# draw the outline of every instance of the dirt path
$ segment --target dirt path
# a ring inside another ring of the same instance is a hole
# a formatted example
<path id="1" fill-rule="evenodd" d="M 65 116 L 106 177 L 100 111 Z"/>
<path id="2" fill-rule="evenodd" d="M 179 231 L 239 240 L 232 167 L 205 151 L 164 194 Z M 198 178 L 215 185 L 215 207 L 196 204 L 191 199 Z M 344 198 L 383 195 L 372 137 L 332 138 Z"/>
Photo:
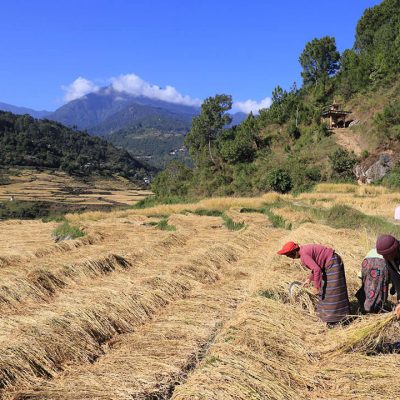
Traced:
<path id="1" fill-rule="evenodd" d="M 357 156 L 361 155 L 364 148 L 361 137 L 349 128 L 336 128 L 338 129 L 333 129 L 333 133 L 337 144 L 345 149 L 350 152 L 354 152 Z"/>

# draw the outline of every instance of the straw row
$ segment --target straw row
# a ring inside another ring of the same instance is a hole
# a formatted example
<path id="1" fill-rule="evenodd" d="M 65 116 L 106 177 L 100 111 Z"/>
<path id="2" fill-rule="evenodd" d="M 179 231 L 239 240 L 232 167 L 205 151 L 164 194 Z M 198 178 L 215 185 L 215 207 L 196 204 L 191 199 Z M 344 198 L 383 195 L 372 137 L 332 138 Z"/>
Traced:
<path id="1" fill-rule="evenodd" d="M 269 231 L 263 230 L 257 233 L 251 230 L 244 235 L 236 237 L 228 248 L 224 249 L 222 245 L 216 245 L 206 251 L 210 254 L 203 258 L 203 266 L 197 260 L 195 268 L 190 268 L 191 272 L 198 270 L 203 284 L 186 293 L 184 298 L 173 303 L 159 316 L 133 333 L 120 336 L 113 344 L 110 350 L 94 364 L 68 370 L 53 380 L 44 383 L 40 381 L 32 387 L 18 390 L 11 395 L 18 399 L 125 399 L 165 399 L 169 398 L 175 386 L 185 380 L 190 370 L 195 368 L 206 352 L 223 320 L 233 313 L 237 303 L 243 299 L 247 292 L 247 285 L 252 276 L 245 271 L 255 272 L 264 266 L 265 247 L 266 239 L 259 236 Z M 185 272 L 187 265 L 176 268 L 175 272 L 187 276 L 196 277 Z M 238 245 L 245 251 L 243 259 L 233 248 Z M 212 265 L 218 273 L 218 282 L 215 274 L 204 274 L 206 268 L 212 271 Z"/>
<path id="2" fill-rule="evenodd" d="M 180 297 L 192 288 L 193 284 L 213 282 L 219 279 L 219 271 L 223 266 L 236 261 L 240 254 L 247 249 L 249 236 L 254 238 L 259 236 L 250 231 L 245 233 L 234 238 L 229 246 L 217 245 L 205 250 L 199 251 L 192 258 L 171 269 L 175 257 L 172 253 L 162 261 L 157 261 L 172 272 L 161 277 L 155 276 L 146 280 L 130 279 L 128 275 L 119 274 L 107 283 L 103 281 L 96 287 L 89 287 L 83 292 L 78 292 L 72 297 L 59 301 L 48 310 L 27 318 L 21 317 L 0 321 L 0 386 L 6 386 L 30 382 L 36 376 L 49 377 L 53 376 L 71 362 L 75 364 L 91 361 L 102 354 L 102 344 L 118 333 L 130 332 L 153 316 L 158 310 L 169 302 Z M 140 269 L 146 268 L 146 263 Z"/>

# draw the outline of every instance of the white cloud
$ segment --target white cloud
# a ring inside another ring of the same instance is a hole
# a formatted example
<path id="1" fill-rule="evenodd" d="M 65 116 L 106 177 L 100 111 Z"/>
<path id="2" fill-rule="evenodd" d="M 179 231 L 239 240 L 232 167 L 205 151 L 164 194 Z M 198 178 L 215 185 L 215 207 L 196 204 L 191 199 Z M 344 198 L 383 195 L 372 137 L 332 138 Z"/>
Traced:
<path id="1" fill-rule="evenodd" d="M 200 106 L 202 102 L 200 99 L 181 94 L 174 87 L 167 85 L 164 89 L 157 85 L 149 83 L 133 73 L 131 74 L 121 75 L 117 77 L 113 77 L 108 80 L 111 84 L 105 91 L 110 91 L 114 90 L 122 93 L 126 93 L 135 96 L 144 96 L 149 98 L 156 99 L 172 103 L 181 104 L 191 106 Z M 83 96 L 89 93 L 98 91 L 101 88 L 93 82 L 80 76 L 70 84 L 62 87 L 65 92 L 64 101 L 68 102 Z M 267 97 L 259 101 L 249 99 L 242 102 L 238 101 L 233 103 L 233 111 L 240 111 L 248 114 L 252 112 L 256 115 L 260 109 L 269 108 L 272 103 L 271 98 Z M 116 99 L 119 100 L 118 96 Z"/>
<path id="2" fill-rule="evenodd" d="M 272 102 L 271 98 L 267 97 L 258 102 L 255 100 L 251 100 L 251 99 L 241 102 L 234 102 L 233 105 L 233 109 L 239 111 L 246 113 L 254 112 L 252 113 L 256 115 L 259 111 L 259 110 L 264 108 L 268 108 L 271 106 Z"/>
<path id="3" fill-rule="evenodd" d="M 98 91 L 99 87 L 94 84 L 93 82 L 82 77 L 79 77 L 70 84 L 66 86 L 62 86 L 62 89 L 65 91 L 64 100 L 66 102 L 72 101 L 89 93 Z"/>
<path id="4" fill-rule="evenodd" d="M 111 78 L 112 86 L 114 90 L 127 93 L 136 96 L 143 96 L 168 102 L 192 106 L 197 106 L 201 105 L 201 100 L 195 98 L 194 99 L 187 95 L 183 95 L 177 91 L 174 87 L 167 85 L 164 89 L 158 86 L 145 81 L 135 74 L 120 75 L 119 77 Z"/>

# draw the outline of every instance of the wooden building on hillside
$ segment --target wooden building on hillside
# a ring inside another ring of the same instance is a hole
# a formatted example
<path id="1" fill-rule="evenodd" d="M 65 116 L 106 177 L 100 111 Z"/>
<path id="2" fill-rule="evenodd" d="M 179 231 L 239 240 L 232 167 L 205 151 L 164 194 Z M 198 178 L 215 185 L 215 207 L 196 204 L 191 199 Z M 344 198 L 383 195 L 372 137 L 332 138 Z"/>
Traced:
<path id="1" fill-rule="evenodd" d="M 338 128 L 345 128 L 347 125 L 346 117 L 350 114 L 351 114 L 351 111 L 345 111 L 340 109 L 340 104 L 335 102 L 327 109 L 328 110 L 323 111 L 322 116 L 324 119 L 329 119 L 328 125 L 329 129 Z"/>

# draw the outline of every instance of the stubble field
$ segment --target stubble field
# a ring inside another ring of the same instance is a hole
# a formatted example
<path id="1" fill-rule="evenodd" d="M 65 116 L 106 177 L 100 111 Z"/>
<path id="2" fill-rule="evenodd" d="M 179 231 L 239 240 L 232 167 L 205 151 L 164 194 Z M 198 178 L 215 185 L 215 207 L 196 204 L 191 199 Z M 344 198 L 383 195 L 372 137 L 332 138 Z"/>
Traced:
<path id="1" fill-rule="evenodd" d="M 270 194 L 257 198 L 231 198 L 209 199 L 194 204 L 168 205 L 146 209 L 70 214 L 66 218 L 85 232 L 85 237 L 56 244 L 51 241 L 51 232 L 56 223 L 36 221 L 0 221 L 0 394 L 2 399 L 194 399 L 387 399 L 400 390 L 400 385 L 395 378 L 399 363 L 397 354 L 344 347 L 354 327 L 362 326 L 382 316 L 360 317 L 348 327 L 327 328 L 304 304 L 292 304 L 287 297 L 287 287 L 290 281 L 303 279 L 306 273 L 299 263 L 277 256 L 276 252 L 285 241 L 317 242 L 334 247 L 344 260 L 351 299 L 355 306 L 354 295 L 359 286 L 358 272 L 363 258 L 372 245 L 379 229 L 399 229 L 391 218 L 400 195 L 377 188 L 342 186 L 318 186 L 316 191 L 296 197 Z M 347 205 L 362 213 L 350 229 L 336 226 L 328 212 L 338 206 Z M 242 225 L 226 224 L 227 218 Z M 392 339 L 397 341 L 396 330 Z"/>

